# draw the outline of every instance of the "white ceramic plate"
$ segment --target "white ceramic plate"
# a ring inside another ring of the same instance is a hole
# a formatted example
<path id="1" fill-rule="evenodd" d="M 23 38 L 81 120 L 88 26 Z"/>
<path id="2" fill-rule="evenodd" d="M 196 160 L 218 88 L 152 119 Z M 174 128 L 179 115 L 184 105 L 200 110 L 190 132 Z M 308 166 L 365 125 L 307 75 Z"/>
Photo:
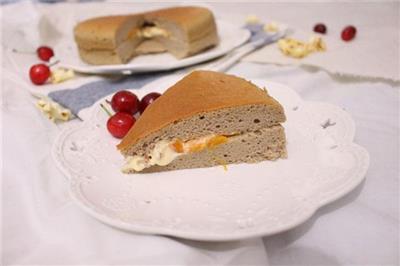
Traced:
<path id="1" fill-rule="evenodd" d="M 80 59 L 76 45 L 72 39 L 63 39 L 55 48 L 55 52 L 62 66 L 73 69 L 76 71 L 86 73 L 133 73 L 157 71 L 167 70 L 180 68 L 196 64 L 224 55 L 247 41 L 250 36 L 250 32 L 247 30 L 233 25 L 225 21 L 217 20 L 218 33 L 220 38 L 220 42 L 218 46 L 207 50 L 199 54 L 186 58 L 180 60 L 175 58 L 168 53 L 164 53 L 151 55 L 143 55 L 135 57 L 127 64 L 115 65 L 103 65 L 99 66 L 86 64 Z"/>
<path id="2" fill-rule="evenodd" d="M 356 127 L 348 114 L 338 107 L 323 103 L 302 101 L 294 91 L 282 85 L 262 80 L 253 80 L 255 84 L 266 87 L 272 96 L 279 100 L 285 108 L 287 121 L 284 125 L 287 137 L 288 159 L 250 164 L 229 165 L 226 172 L 221 166 L 210 168 L 182 170 L 148 174 L 138 174 L 126 175 L 119 172 L 124 160 L 115 147 L 118 141 L 110 136 L 105 126 L 107 117 L 103 110 L 96 104 L 92 109 L 91 118 L 77 127 L 73 127 L 62 132 L 57 139 L 53 148 L 53 155 L 59 167 L 70 179 L 70 192 L 79 207 L 106 224 L 134 232 L 169 235 L 183 238 L 212 241 L 232 240 L 272 234 L 292 228 L 306 220 L 320 207 L 344 195 L 354 188 L 363 180 L 369 164 L 369 157 L 366 150 L 353 142 Z M 140 97 L 152 91 L 162 91 L 176 80 L 165 80 L 161 82 L 153 83 L 141 90 L 135 91 Z"/>

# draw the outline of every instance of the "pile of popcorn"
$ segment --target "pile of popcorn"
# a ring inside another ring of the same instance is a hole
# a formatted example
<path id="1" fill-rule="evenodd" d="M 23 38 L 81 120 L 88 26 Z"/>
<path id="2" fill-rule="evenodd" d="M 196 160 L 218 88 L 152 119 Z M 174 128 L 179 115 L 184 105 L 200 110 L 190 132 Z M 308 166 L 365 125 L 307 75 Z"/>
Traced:
<path id="1" fill-rule="evenodd" d="M 319 52 L 326 51 L 326 44 L 320 36 L 313 36 L 306 42 L 292 38 L 284 38 L 279 40 L 277 44 L 280 50 L 284 55 L 289 56 L 295 58 L 302 58 L 314 52 Z M 273 21 L 268 23 L 263 26 L 264 31 L 270 33 L 278 32 L 280 29 L 280 25 L 276 22 Z M 257 16 L 253 15 L 249 15 L 246 19 L 246 24 L 261 24 L 260 20 Z"/>

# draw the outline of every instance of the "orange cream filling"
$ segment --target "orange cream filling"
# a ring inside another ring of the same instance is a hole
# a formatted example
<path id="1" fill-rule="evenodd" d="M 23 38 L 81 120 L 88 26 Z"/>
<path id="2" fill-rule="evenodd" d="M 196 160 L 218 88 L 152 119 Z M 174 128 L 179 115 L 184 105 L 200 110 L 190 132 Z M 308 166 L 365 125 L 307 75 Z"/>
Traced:
<path id="1" fill-rule="evenodd" d="M 220 135 L 210 135 L 196 139 L 184 142 L 180 139 L 176 139 L 172 141 L 161 141 L 155 144 L 155 146 L 151 152 L 146 156 L 129 156 L 126 158 L 126 162 L 121 171 L 128 173 L 132 170 L 137 171 L 141 171 L 146 168 L 150 167 L 154 165 L 164 166 L 169 164 L 176 158 L 184 154 L 198 152 L 202 151 L 205 149 L 213 149 L 222 144 L 226 143 L 230 136 Z"/>
<path id="2" fill-rule="evenodd" d="M 223 135 L 217 135 L 215 136 L 214 136 L 202 138 L 196 140 L 192 140 L 185 142 L 183 142 L 179 139 L 175 140 L 171 145 L 175 152 L 180 153 L 188 153 L 199 152 L 205 149 L 205 148 L 212 149 L 219 145 L 220 145 L 227 142 L 228 141 L 228 137 Z"/>

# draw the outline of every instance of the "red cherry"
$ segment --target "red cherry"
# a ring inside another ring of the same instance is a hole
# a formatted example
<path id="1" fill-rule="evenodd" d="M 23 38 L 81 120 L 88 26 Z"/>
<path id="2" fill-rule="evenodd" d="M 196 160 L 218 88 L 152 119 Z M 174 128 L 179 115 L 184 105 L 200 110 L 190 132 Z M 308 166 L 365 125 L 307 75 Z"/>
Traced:
<path id="1" fill-rule="evenodd" d="M 111 103 L 112 109 L 116 112 L 125 112 L 133 115 L 134 114 L 139 110 L 139 104 L 140 104 L 139 100 L 135 94 L 129 91 L 124 90 L 117 92 L 112 98 Z"/>
<path id="2" fill-rule="evenodd" d="M 145 109 L 159 97 L 162 95 L 160 93 L 152 92 L 143 97 L 140 103 L 140 113 L 143 113 Z"/>
<path id="3" fill-rule="evenodd" d="M 324 34 L 326 33 L 326 29 L 327 30 L 325 25 L 321 23 L 319 23 L 315 25 L 313 30 L 315 31 L 313 32 L 316 32 Z"/>
<path id="4" fill-rule="evenodd" d="M 37 85 L 41 85 L 45 83 L 49 77 L 51 72 L 50 73 L 50 69 L 47 65 L 43 64 L 36 64 L 31 67 L 29 72 L 30 78 L 33 83 Z"/>
<path id="5" fill-rule="evenodd" d="M 49 62 L 50 58 L 54 56 L 54 52 L 53 51 L 50 47 L 46 46 L 40 46 L 36 51 L 38 56 L 41 60 Z"/>
<path id="6" fill-rule="evenodd" d="M 355 27 L 353 26 L 348 26 L 344 28 L 341 34 L 341 38 L 345 41 L 349 41 L 353 39 L 355 36 L 357 31 Z"/>
<path id="7" fill-rule="evenodd" d="M 135 118 L 131 115 L 127 113 L 123 112 L 117 112 L 107 120 L 107 128 L 111 135 L 117 138 L 123 138 L 134 124 L 136 122 Z"/>

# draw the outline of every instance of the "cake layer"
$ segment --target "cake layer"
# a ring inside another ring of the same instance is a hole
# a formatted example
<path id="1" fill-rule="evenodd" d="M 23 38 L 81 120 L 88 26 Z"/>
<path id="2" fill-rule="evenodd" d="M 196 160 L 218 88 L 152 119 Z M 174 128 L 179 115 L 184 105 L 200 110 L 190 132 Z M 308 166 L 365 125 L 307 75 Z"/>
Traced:
<path id="1" fill-rule="evenodd" d="M 148 39 L 150 40 L 145 40 L 139 44 L 137 48 L 135 50 L 137 54 L 148 54 L 165 52 L 166 50 L 166 48 L 159 42 L 153 39 Z"/>
<path id="2" fill-rule="evenodd" d="M 209 148 L 205 148 L 199 151 L 191 152 L 186 153 L 175 158 L 168 164 L 163 166 L 156 165 L 143 169 L 140 173 L 154 172 L 172 170 L 191 168 L 199 168 L 240 163 L 255 163 L 266 160 L 275 160 L 279 158 L 286 158 L 286 143 L 284 129 L 282 126 L 278 125 L 273 127 L 263 128 L 255 131 L 229 137 L 227 141 Z M 138 172 L 131 170 L 126 172 L 131 173 Z"/>
<path id="3" fill-rule="evenodd" d="M 86 62 L 90 64 L 97 65 L 116 64 L 120 64 L 128 62 L 136 53 L 136 48 L 141 39 L 135 38 L 131 38 L 126 40 L 120 44 L 117 48 L 113 49 L 92 49 L 90 50 L 79 47 L 78 50 L 81 58 Z"/>

